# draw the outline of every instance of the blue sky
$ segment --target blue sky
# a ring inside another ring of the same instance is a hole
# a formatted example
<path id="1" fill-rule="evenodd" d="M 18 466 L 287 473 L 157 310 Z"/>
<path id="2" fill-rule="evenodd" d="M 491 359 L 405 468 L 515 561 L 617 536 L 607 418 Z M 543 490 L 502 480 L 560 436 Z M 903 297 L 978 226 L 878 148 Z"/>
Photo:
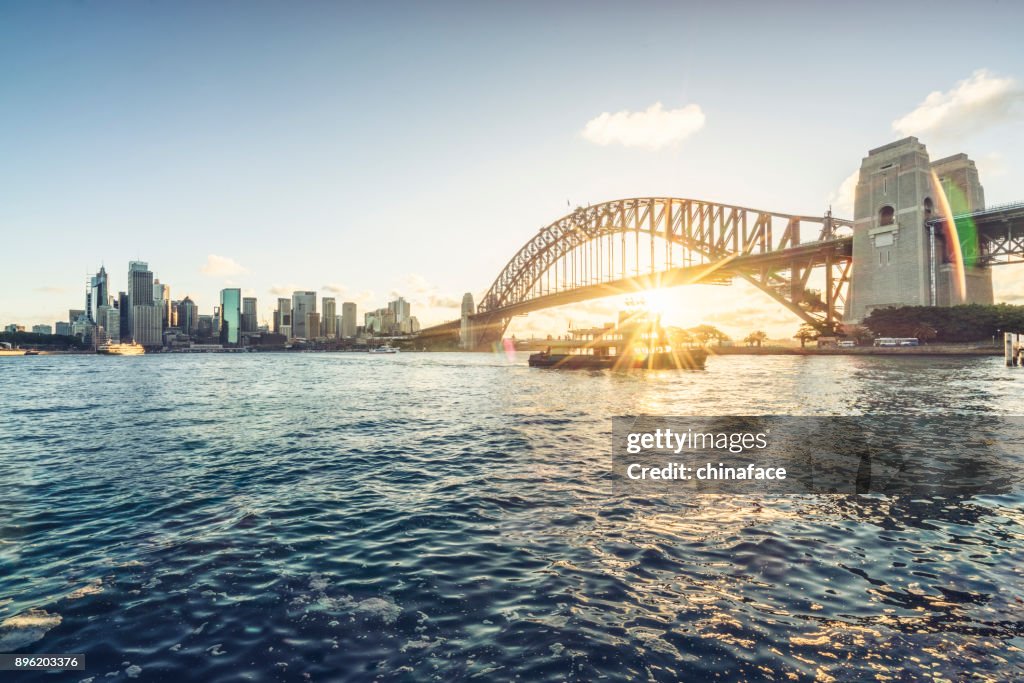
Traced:
<path id="1" fill-rule="evenodd" d="M 8 2 L 0 4 L 0 223 L 4 267 L 0 271 L 0 322 L 51 323 L 81 305 L 84 277 L 105 262 L 115 288 L 124 290 L 128 260 L 145 259 L 178 299 L 188 294 L 210 313 L 220 287 L 239 286 L 259 298 L 261 317 L 268 318 L 277 293 L 304 288 L 378 307 L 395 291 L 407 297 L 424 323 L 452 317 L 464 290 L 481 295 L 510 257 L 535 231 L 573 206 L 627 196 L 686 196 L 795 213 L 821 214 L 830 202 L 843 206 L 840 188 L 869 149 L 903 136 L 893 123 L 917 111 L 910 125 L 935 158 L 964 150 L 979 163 L 989 203 L 1024 199 L 1024 143 L 1021 102 L 1024 56 L 1018 42 L 1024 7 L 1010 2 L 940 3 L 359 3 Z M 798 323 L 754 291 L 719 287 L 678 289 L 680 323 L 711 317 L 724 327 L 788 329 Z M 634 137 L 584 134 L 587 124 L 607 112 L 646 112 L 659 102 L 668 119 L 629 119 Z M 1023 277 L 1004 269 L 996 279 L 999 297 L 1024 300 Z M 560 311 L 516 324 L 558 332 Z M 681 126 L 675 140 L 652 134 L 643 122 Z M 933 91 L 946 106 L 935 123 L 922 108 Z"/>

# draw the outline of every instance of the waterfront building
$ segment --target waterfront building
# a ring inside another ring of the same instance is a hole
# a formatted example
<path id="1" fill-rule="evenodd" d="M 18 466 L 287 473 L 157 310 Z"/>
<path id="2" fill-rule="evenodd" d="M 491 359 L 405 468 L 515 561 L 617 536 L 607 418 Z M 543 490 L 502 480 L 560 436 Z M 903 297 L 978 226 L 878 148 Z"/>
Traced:
<path id="1" fill-rule="evenodd" d="M 196 305 L 187 295 L 177 306 L 177 326 L 181 329 L 183 333 L 191 337 L 196 335 L 198 323 L 198 309 Z"/>
<path id="2" fill-rule="evenodd" d="M 72 336 L 71 323 L 59 321 L 55 323 L 55 334 L 61 336 Z"/>
<path id="3" fill-rule="evenodd" d="M 411 305 L 402 297 L 398 297 L 397 299 L 388 303 L 388 312 L 392 314 L 395 325 L 400 325 L 411 316 Z"/>
<path id="4" fill-rule="evenodd" d="M 403 334 L 415 334 L 419 332 L 420 328 L 420 324 L 418 320 L 415 316 L 411 316 L 399 324 L 399 331 Z"/>
<path id="5" fill-rule="evenodd" d="M 242 311 L 241 328 L 243 332 L 256 332 L 258 328 L 257 301 L 256 297 L 244 297 L 242 300 Z"/>
<path id="6" fill-rule="evenodd" d="M 22 325 L 16 324 L 9 324 L 3 329 L 7 333 L 11 333 L 24 332 L 26 328 Z"/>
<path id="7" fill-rule="evenodd" d="M 377 315 L 378 311 L 364 313 L 364 329 L 367 334 L 378 334 L 381 330 L 381 321 Z"/>
<path id="8" fill-rule="evenodd" d="M 285 334 L 281 329 L 286 326 L 291 329 L 291 300 L 287 298 L 278 298 L 277 303 L 277 307 L 274 314 L 273 327 L 274 333 L 281 334 Z"/>
<path id="9" fill-rule="evenodd" d="M 82 309 L 69 309 L 69 314 L 68 319 L 69 323 L 73 323 L 81 317 L 86 316 L 86 311 Z"/>
<path id="10" fill-rule="evenodd" d="M 104 328 L 106 339 L 111 343 L 120 343 L 121 339 L 120 326 L 120 312 L 118 308 L 108 305 L 100 308 L 99 324 Z"/>
<path id="11" fill-rule="evenodd" d="M 343 302 L 342 309 L 340 336 L 347 338 L 355 338 L 357 331 L 357 305 L 353 302 Z"/>
<path id="12" fill-rule="evenodd" d="M 238 346 L 241 341 L 241 290 L 236 288 L 221 289 L 220 302 L 220 323 L 219 336 L 221 344 L 225 346 Z"/>
<path id="13" fill-rule="evenodd" d="M 172 325 L 172 319 L 170 293 L 170 289 L 169 285 L 160 283 L 159 279 L 154 279 L 153 288 L 154 305 L 161 309 L 162 325 L 163 330 Z"/>
<path id="14" fill-rule="evenodd" d="M 130 340 L 129 315 L 129 306 L 127 293 L 122 291 L 118 293 L 117 298 L 116 305 L 118 309 L 120 318 L 119 323 L 120 333 L 123 340 Z"/>
<path id="15" fill-rule="evenodd" d="M 154 348 L 162 346 L 162 310 L 153 303 L 136 305 L 132 307 L 132 333 L 131 340 L 147 348 Z"/>
<path id="16" fill-rule="evenodd" d="M 320 324 L 321 326 L 320 314 L 316 312 L 310 312 L 306 314 L 305 328 L 307 336 L 306 339 L 314 339 L 319 336 Z"/>
<path id="17" fill-rule="evenodd" d="M 465 293 L 462 301 L 461 310 L 460 339 L 460 346 L 465 349 L 469 349 L 473 347 L 474 341 L 469 317 L 475 314 L 475 306 L 472 292 Z"/>
<path id="18" fill-rule="evenodd" d="M 206 340 L 214 338 L 214 331 L 213 316 L 209 315 L 198 315 L 196 322 L 196 338 Z"/>
<path id="19" fill-rule="evenodd" d="M 293 293 L 291 310 L 292 318 L 292 333 L 294 338 L 315 338 L 319 332 L 319 328 L 311 330 L 307 330 L 307 317 L 309 313 L 314 313 L 317 311 L 316 302 L 316 292 L 310 291 L 297 291 Z"/>
<path id="20" fill-rule="evenodd" d="M 72 335 L 78 337 L 84 344 L 91 345 L 93 342 L 95 327 L 94 323 L 90 322 L 83 312 L 72 324 Z"/>
<path id="21" fill-rule="evenodd" d="M 86 308 L 85 312 L 89 320 L 98 324 L 98 311 L 99 307 L 107 304 L 108 298 L 108 276 L 102 264 L 100 269 L 95 275 L 90 278 L 86 299 Z"/>
<path id="22" fill-rule="evenodd" d="M 322 302 L 323 337 L 332 338 L 337 337 L 336 301 L 334 297 L 323 297 Z"/>
<path id="23" fill-rule="evenodd" d="M 53 326 L 46 324 L 40 324 L 32 326 L 32 333 L 36 334 L 47 335 L 52 335 Z"/>
<path id="24" fill-rule="evenodd" d="M 138 343 L 142 343 L 134 328 L 134 314 L 137 307 L 144 306 L 152 306 L 154 302 L 153 285 L 153 274 L 146 262 L 134 261 L 129 263 L 128 284 L 127 329 L 122 331 L 122 335 Z M 148 335 L 149 330 L 144 333 Z"/>
<path id="25" fill-rule="evenodd" d="M 288 339 L 292 339 L 292 326 L 289 324 L 285 325 L 280 326 L 279 334 Z"/>

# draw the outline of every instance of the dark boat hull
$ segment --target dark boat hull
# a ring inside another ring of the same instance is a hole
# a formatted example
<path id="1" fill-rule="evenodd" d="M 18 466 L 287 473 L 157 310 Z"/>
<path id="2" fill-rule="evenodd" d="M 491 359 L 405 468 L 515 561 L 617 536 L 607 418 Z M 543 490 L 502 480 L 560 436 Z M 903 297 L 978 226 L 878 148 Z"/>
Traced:
<path id="1" fill-rule="evenodd" d="M 606 356 L 538 353 L 529 356 L 529 367 L 561 369 L 594 369 L 598 370 L 609 369 L 621 370 L 642 369 L 704 369 L 707 353 L 700 349 L 686 349 L 671 353 L 655 353 L 645 357 L 637 357 L 625 358 L 617 356 Z"/>

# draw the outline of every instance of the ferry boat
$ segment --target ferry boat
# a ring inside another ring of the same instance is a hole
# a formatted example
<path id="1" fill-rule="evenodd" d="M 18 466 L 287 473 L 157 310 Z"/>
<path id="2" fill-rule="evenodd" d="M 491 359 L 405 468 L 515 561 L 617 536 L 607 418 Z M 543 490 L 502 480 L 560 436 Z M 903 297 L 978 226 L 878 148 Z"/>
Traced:
<path id="1" fill-rule="evenodd" d="M 704 368 L 708 353 L 702 348 L 690 348 L 680 344 L 672 345 L 669 333 L 660 324 L 660 317 L 644 312 L 620 312 L 618 325 L 607 323 L 604 327 L 571 329 L 565 339 L 551 340 L 546 351 L 530 355 L 529 367 L 564 369 L 605 369 L 620 370 L 643 369 L 678 369 L 695 370 Z"/>
<path id="2" fill-rule="evenodd" d="M 386 344 L 381 346 L 369 348 L 368 352 L 372 354 L 394 354 L 399 352 L 398 348 Z"/>
<path id="3" fill-rule="evenodd" d="M 122 343 L 120 344 L 104 344 L 97 347 L 97 353 L 105 355 L 143 355 L 145 351 L 144 347 L 137 343 Z"/>

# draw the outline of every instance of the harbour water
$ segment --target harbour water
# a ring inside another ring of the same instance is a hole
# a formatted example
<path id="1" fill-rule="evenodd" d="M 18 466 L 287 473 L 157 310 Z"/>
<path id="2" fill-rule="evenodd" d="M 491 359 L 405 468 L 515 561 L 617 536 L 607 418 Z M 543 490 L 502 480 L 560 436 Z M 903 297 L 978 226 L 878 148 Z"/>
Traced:
<path id="1" fill-rule="evenodd" d="M 776 498 L 705 496 L 687 502 L 614 497 L 608 484 L 611 416 L 640 414 L 695 415 L 928 413 L 1015 414 L 1024 396 L 1024 374 L 1002 367 L 1002 358 L 711 357 L 704 372 L 557 372 L 526 368 L 525 356 L 450 354 L 309 354 L 6 358 L 0 364 L 0 652 L 85 653 L 86 672 L 18 674 L 17 680 L 389 681 L 510 680 L 534 681 L 703 680 L 1014 680 L 1024 676 L 1024 498 L 1006 495 L 948 499 L 822 496 Z"/>

